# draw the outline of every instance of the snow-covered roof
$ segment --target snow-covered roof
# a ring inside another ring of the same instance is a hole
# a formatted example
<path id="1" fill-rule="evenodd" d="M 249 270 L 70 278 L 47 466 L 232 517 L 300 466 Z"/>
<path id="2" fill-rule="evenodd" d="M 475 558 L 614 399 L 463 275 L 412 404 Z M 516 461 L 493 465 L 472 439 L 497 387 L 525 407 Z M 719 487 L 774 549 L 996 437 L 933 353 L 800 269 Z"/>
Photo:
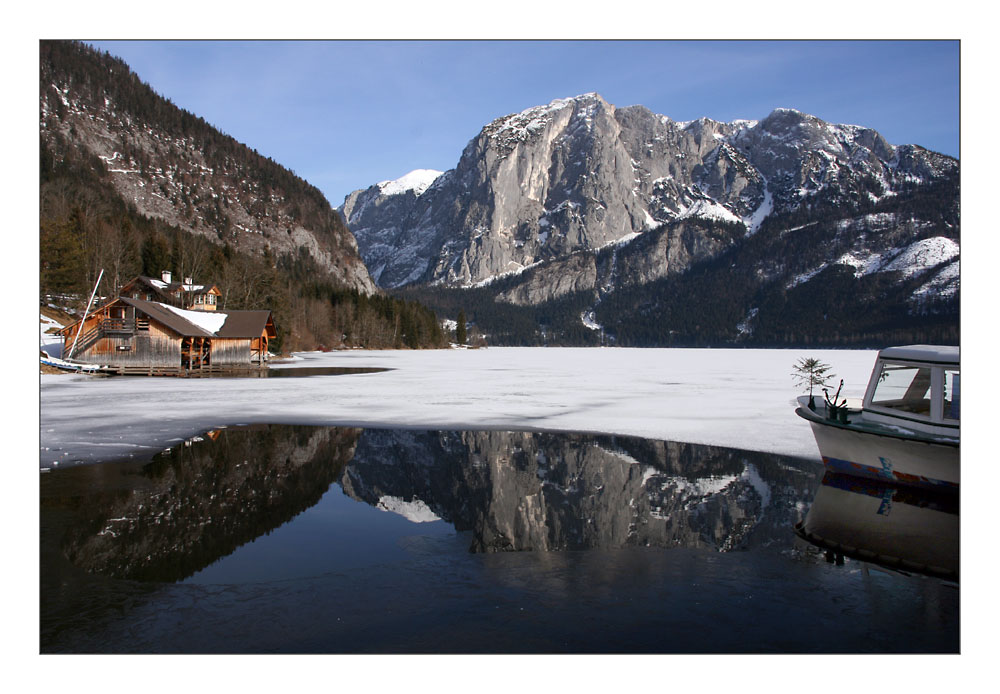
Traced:
<path id="1" fill-rule="evenodd" d="M 930 362 L 948 364 L 958 364 L 960 348 L 956 346 L 910 345 L 885 348 L 879 352 L 879 358 L 907 360 Z"/>
<path id="2" fill-rule="evenodd" d="M 228 314 L 214 311 L 197 311 L 181 309 L 176 307 L 165 304 L 159 304 L 163 307 L 175 313 L 191 323 L 212 334 L 217 334 L 228 318 Z"/>

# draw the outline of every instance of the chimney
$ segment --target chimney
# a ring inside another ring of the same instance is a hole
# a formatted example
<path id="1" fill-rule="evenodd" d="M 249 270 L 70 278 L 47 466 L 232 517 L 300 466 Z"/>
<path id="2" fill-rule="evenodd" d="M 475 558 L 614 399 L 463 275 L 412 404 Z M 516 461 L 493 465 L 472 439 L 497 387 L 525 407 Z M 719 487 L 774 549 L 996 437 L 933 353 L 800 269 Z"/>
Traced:
<path id="1" fill-rule="evenodd" d="M 168 270 L 162 270 L 162 281 L 167 284 L 171 284 L 172 273 Z"/>
<path id="2" fill-rule="evenodd" d="M 187 285 L 193 285 L 193 278 L 189 277 L 185 277 L 184 283 Z"/>

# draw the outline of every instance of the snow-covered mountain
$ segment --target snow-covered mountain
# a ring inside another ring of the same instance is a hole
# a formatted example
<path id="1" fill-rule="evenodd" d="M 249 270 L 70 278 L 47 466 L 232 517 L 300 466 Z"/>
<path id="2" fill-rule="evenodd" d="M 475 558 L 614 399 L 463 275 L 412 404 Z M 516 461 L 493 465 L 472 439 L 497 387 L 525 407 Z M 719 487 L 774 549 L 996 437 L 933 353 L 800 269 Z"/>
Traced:
<path id="1" fill-rule="evenodd" d="M 426 169 L 417 169 L 396 180 L 384 181 L 378 184 L 381 194 L 387 196 L 404 194 L 412 191 L 415 197 L 420 195 L 444 172 Z"/>
<path id="2" fill-rule="evenodd" d="M 686 271 L 694 264 L 746 247 L 750 252 L 733 256 L 734 265 L 752 269 L 768 284 L 788 287 L 811 281 L 829 267 L 846 263 L 858 274 L 891 273 L 901 281 L 925 280 L 907 290 L 911 306 L 954 295 L 958 285 L 958 161 L 915 145 L 890 145 L 877 131 L 859 126 L 832 124 L 793 109 L 777 109 L 762 120 L 676 122 L 641 106 L 615 107 L 596 94 L 584 94 L 495 119 L 469 142 L 455 168 L 443 173 L 418 172 L 350 194 L 339 209 L 358 241 L 359 249 L 375 281 L 384 287 L 430 284 L 458 287 L 481 286 L 501 280 L 497 300 L 530 306 L 580 292 L 593 292 L 595 300 L 622 287 L 643 285 Z"/>

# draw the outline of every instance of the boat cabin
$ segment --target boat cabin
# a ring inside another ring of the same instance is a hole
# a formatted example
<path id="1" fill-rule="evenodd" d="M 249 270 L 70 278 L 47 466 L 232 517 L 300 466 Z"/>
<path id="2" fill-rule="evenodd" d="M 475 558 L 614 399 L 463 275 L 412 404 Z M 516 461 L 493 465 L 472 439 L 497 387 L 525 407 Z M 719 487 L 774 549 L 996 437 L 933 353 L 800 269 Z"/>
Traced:
<path id="1" fill-rule="evenodd" d="M 921 432 L 952 437 L 958 437 L 960 422 L 960 381 L 959 348 L 921 345 L 888 348 L 880 351 L 863 402 L 865 420 L 881 424 L 901 426 Z"/>

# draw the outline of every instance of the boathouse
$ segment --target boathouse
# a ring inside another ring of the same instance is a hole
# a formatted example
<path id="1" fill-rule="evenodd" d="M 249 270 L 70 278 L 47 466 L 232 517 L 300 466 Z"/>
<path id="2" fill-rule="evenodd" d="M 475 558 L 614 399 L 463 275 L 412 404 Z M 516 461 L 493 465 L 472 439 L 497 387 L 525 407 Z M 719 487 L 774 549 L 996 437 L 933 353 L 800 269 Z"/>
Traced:
<path id="1" fill-rule="evenodd" d="M 267 367 L 269 341 L 277 336 L 270 310 L 219 311 L 211 309 L 189 310 L 165 303 L 121 295 L 86 315 L 85 320 L 76 322 L 58 331 L 64 340 L 64 359 L 108 367 L 108 371 L 125 374 L 170 375 L 206 375 L 210 373 L 258 369 Z M 142 286 L 135 281 L 128 285 Z"/>

